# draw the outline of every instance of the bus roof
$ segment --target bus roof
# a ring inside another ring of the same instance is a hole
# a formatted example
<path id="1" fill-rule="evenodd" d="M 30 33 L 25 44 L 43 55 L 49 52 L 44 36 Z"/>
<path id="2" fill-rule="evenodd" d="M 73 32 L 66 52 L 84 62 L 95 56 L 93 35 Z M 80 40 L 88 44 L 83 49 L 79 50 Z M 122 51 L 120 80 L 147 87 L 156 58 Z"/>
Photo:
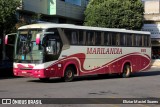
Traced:
<path id="1" fill-rule="evenodd" d="M 27 29 L 33 29 L 38 28 L 42 29 L 55 28 L 67 28 L 76 29 L 91 30 L 105 31 L 118 32 L 131 33 L 146 34 L 150 34 L 150 32 L 142 31 L 128 30 L 124 29 L 112 28 L 95 27 L 87 26 L 82 26 L 70 24 L 63 24 L 49 23 L 39 23 L 37 24 L 32 24 L 23 26 L 18 29 L 18 30 Z"/>

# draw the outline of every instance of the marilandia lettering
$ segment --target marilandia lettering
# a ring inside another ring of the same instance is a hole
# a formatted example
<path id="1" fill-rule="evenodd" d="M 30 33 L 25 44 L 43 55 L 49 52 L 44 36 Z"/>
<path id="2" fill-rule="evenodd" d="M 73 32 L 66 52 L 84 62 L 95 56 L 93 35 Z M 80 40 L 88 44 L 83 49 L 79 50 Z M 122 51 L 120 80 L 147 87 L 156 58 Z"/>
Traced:
<path id="1" fill-rule="evenodd" d="M 87 48 L 87 54 L 122 54 L 122 48 Z"/>

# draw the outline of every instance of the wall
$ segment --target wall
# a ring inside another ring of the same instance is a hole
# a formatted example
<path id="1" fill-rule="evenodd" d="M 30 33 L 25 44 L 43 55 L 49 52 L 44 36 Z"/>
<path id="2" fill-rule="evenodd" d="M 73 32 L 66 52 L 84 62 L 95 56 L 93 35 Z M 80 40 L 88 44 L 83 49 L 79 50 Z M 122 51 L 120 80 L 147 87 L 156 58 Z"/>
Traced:
<path id="1" fill-rule="evenodd" d="M 24 4 L 23 10 L 34 12 L 38 13 L 47 14 L 48 14 L 48 0 L 23 0 L 23 4 Z"/>
<path id="2" fill-rule="evenodd" d="M 62 17 L 67 18 L 78 20 L 83 20 L 84 18 L 84 11 L 87 4 L 86 0 L 81 0 L 73 1 L 75 0 L 71 1 L 67 0 L 66 2 L 62 0 L 23 0 L 24 5 L 23 10 L 27 11 L 36 12 L 34 13 L 39 13 L 47 15 L 53 15 Z"/>
<path id="3" fill-rule="evenodd" d="M 64 17 L 68 17 L 69 18 L 81 20 L 84 18 L 84 13 L 85 7 L 72 4 L 68 3 L 63 1 L 57 0 L 56 5 L 57 9 L 56 7 L 57 11 L 56 9 L 56 15 Z"/>
<path id="4" fill-rule="evenodd" d="M 145 14 L 159 13 L 160 13 L 160 1 L 158 0 L 148 0 L 144 1 L 144 8 Z"/>

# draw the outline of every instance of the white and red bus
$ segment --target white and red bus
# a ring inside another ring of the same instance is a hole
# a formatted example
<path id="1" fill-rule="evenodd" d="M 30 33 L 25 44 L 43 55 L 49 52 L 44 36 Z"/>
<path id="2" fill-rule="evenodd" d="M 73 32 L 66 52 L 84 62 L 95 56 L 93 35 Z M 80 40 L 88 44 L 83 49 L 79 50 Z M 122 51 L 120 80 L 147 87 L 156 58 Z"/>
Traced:
<path id="1" fill-rule="evenodd" d="M 13 70 L 13 56 L 14 48 L 16 33 L 11 33 L 13 34 L 7 34 L 6 37 L 8 41 L 7 42 L 7 44 L 5 40 L 6 40 L 3 36 L 1 36 L 0 41 L 0 77 L 6 76 L 10 76 L 13 75 L 12 68 Z"/>
<path id="2" fill-rule="evenodd" d="M 148 32 L 128 30 L 122 29 L 106 28 L 94 27 L 80 26 L 67 24 L 40 23 L 42 24 L 35 24 L 23 26 L 18 29 L 17 36 L 15 44 L 14 61 L 14 76 L 23 76 L 39 78 L 41 80 L 46 80 L 52 77 L 59 77 L 64 79 L 64 81 L 72 81 L 75 76 L 92 75 L 103 74 L 111 74 L 115 73 L 119 74 L 123 77 L 129 77 L 131 73 L 145 70 L 150 68 L 151 52 L 150 33 Z"/>

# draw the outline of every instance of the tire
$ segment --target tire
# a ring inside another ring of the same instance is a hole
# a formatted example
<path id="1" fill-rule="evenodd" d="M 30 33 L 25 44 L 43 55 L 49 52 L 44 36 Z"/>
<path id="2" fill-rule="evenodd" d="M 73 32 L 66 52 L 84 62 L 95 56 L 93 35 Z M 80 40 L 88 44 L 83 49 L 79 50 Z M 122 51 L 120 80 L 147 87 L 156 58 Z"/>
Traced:
<path id="1" fill-rule="evenodd" d="M 74 78 L 74 69 L 71 67 L 67 67 L 64 74 L 63 80 L 66 82 L 71 82 Z"/>
<path id="2" fill-rule="evenodd" d="M 123 69 L 122 75 L 121 73 L 122 78 L 126 78 L 130 77 L 131 72 L 131 68 L 130 65 L 125 65 Z"/>
<path id="3" fill-rule="evenodd" d="M 39 80 L 44 82 L 49 81 L 49 78 L 39 78 Z"/>

